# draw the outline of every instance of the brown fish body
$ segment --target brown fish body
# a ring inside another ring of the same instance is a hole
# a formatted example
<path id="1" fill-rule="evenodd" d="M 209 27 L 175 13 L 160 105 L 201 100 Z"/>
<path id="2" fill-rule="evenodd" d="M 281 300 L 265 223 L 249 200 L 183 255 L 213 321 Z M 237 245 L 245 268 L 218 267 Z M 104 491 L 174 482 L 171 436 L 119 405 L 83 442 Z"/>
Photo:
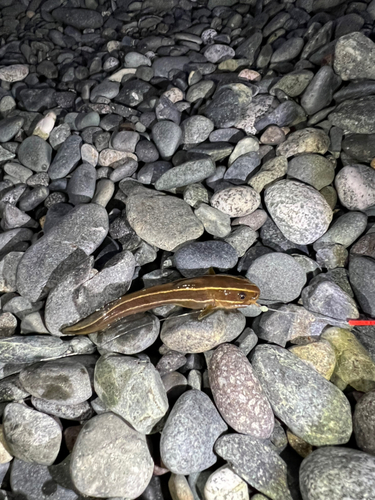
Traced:
<path id="1" fill-rule="evenodd" d="M 62 329 L 63 333 L 80 334 L 88 334 L 101 331 L 111 326 L 125 317 L 161 306 L 171 304 L 195 310 L 202 310 L 201 318 L 218 309 L 235 309 L 255 304 L 260 294 L 259 288 L 244 277 L 236 277 L 229 275 L 206 275 L 201 277 L 182 279 L 173 282 L 152 287 L 128 294 L 112 302 L 102 309 L 95 312 L 83 320 L 73 325 Z"/>

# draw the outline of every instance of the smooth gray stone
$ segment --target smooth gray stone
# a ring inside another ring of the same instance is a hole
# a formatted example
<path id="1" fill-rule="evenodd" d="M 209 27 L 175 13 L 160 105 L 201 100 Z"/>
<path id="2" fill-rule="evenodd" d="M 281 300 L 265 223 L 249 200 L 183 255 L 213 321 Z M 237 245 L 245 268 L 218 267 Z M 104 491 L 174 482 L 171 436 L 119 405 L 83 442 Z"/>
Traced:
<path id="1" fill-rule="evenodd" d="M 218 439 L 215 444 L 215 450 L 218 455 L 227 461 L 233 471 L 253 487 L 266 495 L 273 500 L 292 500 L 287 481 L 287 465 L 267 442 L 248 435 L 236 434 L 229 434 Z"/>
<path id="2" fill-rule="evenodd" d="M 341 88 L 333 94 L 333 98 L 337 104 L 347 100 L 359 98 L 365 95 L 371 95 L 375 94 L 375 80 L 366 80 L 364 81 L 355 82 L 351 82 L 346 86 Z"/>
<path id="3" fill-rule="evenodd" d="M 261 32 L 257 31 L 252 35 L 244 41 L 236 48 L 235 53 L 237 58 L 245 58 L 249 60 L 249 65 L 252 65 L 254 62 L 256 53 L 262 42 L 263 36 Z"/>
<path id="4" fill-rule="evenodd" d="M 81 137 L 77 135 L 70 135 L 60 147 L 53 161 L 48 170 L 49 175 L 52 180 L 56 179 L 60 179 L 64 177 L 70 173 L 76 166 L 79 162 L 81 158 L 81 150 L 80 150 L 82 141 Z"/>
<path id="5" fill-rule="evenodd" d="M 16 162 L 9 162 L 4 165 L 4 171 L 8 174 L 15 178 L 20 180 L 20 182 L 25 183 L 33 174 L 33 172 L 29 169 Z"/>
<path id="6" fill-rule="evenodd" d="M 94 196 L 97 176 L 95 167 L 88 163 L 84 163 L 75 169 L 68 183 L 67 190 L 69 197 L 69 202 L 75 205 L 77 205 L 90 202 Z"/>
<path id="7" fill-rule="evenodd" d="M 188 391 L 181 395 L 173 407 L 164 426 L 161 436 L 160 446 L 161 460 L 172 473 L 185 475 L 205 470 L 215 464 L 217 459 L 213 451 L 214 443 L 221 434 L 227 430 L 227 426 L 220 416 L 210 398 L 203 392 L 194 389 Z"/>
<path id="8" fill-rule="evenodd" d="M 59 423 L 51 417 L 18 403 L 10 403 L 5 408 L 3 420 L 3 429 L 5 438 L 12 455 L 27 462 L 32 462 L 41 465 L 51 465 L 55 460 L 59 452 L 62 438 L 62 432 Z"/>
<path id="9" fill-rule="evenodd" d="M 305 113 L 303 109 L 293 101 L 287 100 L 279 105 L 277 108 L 265 114 L 260 119 L 255 122 L 255 128 L 259 131 L 264 129 L 270 125 L 276 125 L 280 127 L 288 126 L 299 123 L 305 121 Z"/>
<path id="10" fill-rule="evenodd" d="M 341 500 L 345 498 L 372 498 L 375 485 L 375 457 L 361 451 L 348 448 L 338 447 L 325 447 L 313 451 L 308 457 L 304 459 L 301 465 L 299 475 L 299 482 L 302 495 L 304 499 L 313 500 L 319 500 L 322 498 L 329 498 L 332 500 Z"/>
<path id="11" fill-rule="evenodd" d="M 173 70 L 183 70 L 185 66 L 190 62 L 188 57 L 184 56 L 178 56 L 174 57 L 173 56 L 169 57 L 161 57 L 157 58 L 153 61 L 152 68 L 154 72 L 154 76 L 157 77 L 168 78 L 169 72 Z"/>
<path id="12" fill-rule="evenodd" d="M 30 168 L 33 172 L 46 172 L 50 165 L 52 157 L 52 149 L 49 144 L 38 136 L 30 136 L 22 142 L 17 152 L 19 161 L 26 167 Z"/>
<path id="13" fill-rule="evenodd" d="M 372 207 L 375 203 L 375 169 L 363 164 L 350 164 L 341 169 L 336 176 L 335 182 L 335 186 L 341 204 L 350 210 L 359 210 L 364 211 Z"/>
<path id="14" fill-rule="evenodd" d="M 125 160 L 124 164 L 118 167 L 116 167 L 110 175 L 110 180 L 114 181 L 112 182 L 117 182 L 121 180 L 126 177 L 131 177 L 136 171 L 138 167 L 138 163 L 134 160 L 131 158 L 129 158 Z"/>
<path id="15" fill-rule="evenodd" d="M 134 153 L 136 146 L 140 139 L 140 136 L 138 132 L 124 130 L 115 133 L 112 135 L 111 142 L 113 148 L 120 151 L 125 151 Z"/>
<path id="16" fill-rule="evenodd" d="M 146 437 L 133 429 L 122 419 L 112 413 L 108 412 L 90 419 L 79 434 L 72 453 L 70 470 L 73 483 L 76 489 L 84 496 L 93 496 L 97 498 L 122 497 L 133 499 L 138 498 L 146 488 L 152 477 L 154 464 L 147 446 Z"/>
<path id="17" fill-rule="evenodd" d="M 101 352 L 109 351 L 129 355 L 137 354 L 144 351 L 154 343 L 158 337 L 160 329 L 160 322 L 157 316 L 150 313 L 139 313 L 126 318 L 103 331 L 96 334 L 91 337 L 93 341 Z"/>
<path id="18" fill-rule="evenodd" d="M 194 242 L 188 243 L 178 249 L 175 253 L 173 259 L 176 267 L 185 277 L 201 275 L 206 270 L 212 267 L 222 269 L 220 270 L 230 269 L 236 266 L 238 260 L 238 256 L 236 251 L 230 244 L 223 241 L 218 241 L 212 240 L 210 241 Z"/>
<path id="19" fill-rule="evenodd" d="M 102 243 L 108 231 L 108 215 L 105 209 L 97 204 L 77 206 L 61 219 L 52 229 L 29 248 L 25 253 L 19 265 L 17 273 L 17 287 L 20 294 L 34 302 L 49 289 L 49 284 L 54 273 L 62 270 L 61 266 L 67 265 L 69 258 L 77 249 L 89 255 Z"/>
<path id="20" fill-rule="evenodd" d="M 93 411 L 90 405 L 87 401 L 78 404 L 72 405 L 65 405 L 48 401 L 44 399 L 39 399 L 32 396 L 31 398 L 31 402 L 35 409 L 49 415 L 58 417 L 66 420 L 81 421 L 87 420 L 93 416 Z"/>
<path id="21" fill-rule="evenodd" d="M 64 488 L 55 482 L 49 471 L 47 466 L 30 463 L 15 458 L 12 463 L 10 478 L 10 485 L 13 493 L 16 497 L 28 500 L 79 500 L 79 495 L 70 489 Z"/>
<path id="22" fill-rule="evenodd" d="M 19 377 L 20 382 L 25 390 L 29 392 L 32 396 L 50 401 L 52 403 L 66 405 L 73 405 L 81 403 L 88 400 L 92 394 L 91 385 L 89 375 L 85 367 L 77 361 L 74 365 L 65 359 L 49 361 L 44 363 L 37 363 L 21 371 Z"/>
<path id="23" fill-rule="evenodd" d="M 69 345 L 56 338 L 37 335 L 33 336 L 16 336 L 0 339 L 0 363 L 34 363 L 45 359 L 63 356 L 69 350 Z"/>
<path id="24" fill-rule="evenodd" d="M 287 303 L 292 301 L 299 297 L 307 279 L 305 272 L 295 259 L 289 255 L 279 252 L 273 252 L 258 257 L 249 267 L 245 276 L 260 288 L 261 292 L 260 298 L 267 300 Z"/>
<path id="25" fill-rule="evenodd" d="M 368 218 L 365 213 L 351 211 L 339 217 L 326 233 L 314 243 L 313 247 L 316 251 L 321 246 L 328 243 L 339 244 L 347 248 L 353 244 L 361 235 L 366 230 Z"/>
<path id="26" fill-rule="evenodd" d="M 17 227 L 30 227 L 35 228 L 39 227 L 39 224 L 21 210 L 6 202 L 3 212 L 3 216 L 1 220 L 1 226 L 5 231 L 9 229 L 13 229 Z"/>
<path id="27" fill-rule="evenodd" d="M 375 134 L 349 134 L 344 137 L 342 143 L 342 149 L 346 154 L 352 158 L 357 162 L 362 163 L 370 163 L 375 156 Z M 374 90 L 375 88 L 375 80 L 374 83 Z"/>
<path id="28" fill-rule="evenodd" d="M 334 91 L 341 84 L 341 79 L 335 74 L 330 66 L 322 66 L 309 84 L 301 98 L 301 106 L 303 107 L 307 114 L 312 115 L 330 105 Z"/>
<path id="29" fill-rule="evenodd" d="M 278 346 L 270 345 L 258 345 L 255 349 L 251 359 L 252 366 L 257 375 L 275 414 L 278 419 L 289 427 L 294 434 L 314 446 L 338 445 L 347 443 L 352 433 L 352 423 L 351 408 L 349 402 L 344 394 L 315 370 L 291 352 Z"/>
<path id="30" fill-rule="evenodd" d="M 72 26 L 80 30 L 101 28 L 103 24 L 103 18 L 100 13 L 94 10 L 90 9 L 86 9 L 64 8 L 60 7 L 52 11 L 52 15 L 55 20 L 61 23 L 67 24 L 68 26 Z"/>
<path id="31" fill-rule="evenodd" d="M 90 95 L 90 99 L 92 102 L 96 102 L 95 99 L 99 97 L 104 97 L 110 99 L 116 97 L 119 92 L 120 88 L 120 83 L 114 82 L 108 80 L 104 80 L 104 81 L 100 83 L 91 90 Z"/>
<path id="32" fill-rule="evenodd" d="M 73 209 L 73 206 L 67 203 L 57 203 L 49 207 L 46 216 L 45 223 L 43 228 L 44 234 L 48 233 L 56 224 L 59 221 L 68 213 Z"/>
<path id="33" fill-rule="evenodd" d="M 211 158 L 206 155 L 201 155 L 201 157 L 189 159 L 183 163 L 166 171 L 155 183 L 155 188 L 158 190 L 169 190 L 174 188 L 181 187 L 199 182 L 200 182 L 214 174 L 216 168 L 215 163 Z"/>
<path id="34" fill-rule="evenodd" d="M 333 181 L 335 176 L 335 169 L 333 163 L 325 158 L 326 157 L 316 154 L 302 154 L 291 159 L 288 163 L 288 168 L 287 173 L 289 177 L 296 179 L 312 186 L 319 191 L 326 186 L 330 185 Z"/>
<path id="35" fill-rule="evenodd" d="M 48 197 L 49 193 L 49 189 L 44 186 L 38 186 L 30 191 L 24 193 L 21 197 L 19 201 L 19 208 L 23 211 L 27 212 L 35 209 L 39 205 Z"/>
<path id="36" fill-rule="evenodd" d="M 16 206 L 19 200 L 23 193 L 27 190 L 27 186 L 22 183 L 15 186 L 11 185 L 4 188 L 0 194 L 0 201 L 3 203 L 9 203 L 14 206 Z"/>
<path id="37" fill-rule="evenodd" d="M 350 283 L 353 289 L 355 296 L 364 312 L 373 318 L 375 314 L 375 288 L 374 284 L 375 270 L 375 260 L 369 257 L 364 257 L 357 255 L 351 255 L 349 263 L 349 275 Z"/>
<path id="38" fill-rule="evenodd" d="M 16 135 L 22 127 L 25 121 L 22 116 L 15 116 L 8 118 L 6 118 L 0 121 L 0 143 L 4 143 L 12 140 Z"/>
<path id="39" fill-rule="evenodd" d="M 100 357 L 96 365 L 95 370 L 94 388 L 97 394 L 107 408 L 120 416 L 137 431 L 143 434 L 149 434 L 166 413 L 168 409 L 168 402 L 166 392 L 159 373 L 151 362 L 133 357 L 110 353 Z"/>
<path id="40" fill-rule="evenodd" d="M 152 133 L 153 139 L 160 154 L 163 159 L 170 159 L 176 151 L 181 142 L 182 135 L 182 131 L 178 124 L 171 121 L 165 120 L 161 120 L 154 125 L 152 129 Z"/>
<path id="41" fill-rule="evenodd" d="M 294 59 L 298 56 L 302 49 L 304 45 L 304 39 L 297 37 L 293 37 L 286 41 L 279 47 L 275 50 L 271 57 L 271 64 L 283 62 L 290 61 Z"/>
<path id="42" fill-rule="evenodd" d="M 235 184 L 243 184 L 248 178 L 251 173 L 260 165 L 261 161 L 258 152 L 253 151 L 242 155 L 237 158 L 230 166 L 226 171 L 223 178 Z"/>
<path id="43" fill-rule="evenodd" d="M 323 275 L 319 275 L 309 282 L 309 286 L 305 287 L 301 296 L 304 307 L 313 312 L 345 321 L 349 318 L 358 318 L 359 316 L 358 310 L 355 301 L 336 284 L 328 279 Z"/>

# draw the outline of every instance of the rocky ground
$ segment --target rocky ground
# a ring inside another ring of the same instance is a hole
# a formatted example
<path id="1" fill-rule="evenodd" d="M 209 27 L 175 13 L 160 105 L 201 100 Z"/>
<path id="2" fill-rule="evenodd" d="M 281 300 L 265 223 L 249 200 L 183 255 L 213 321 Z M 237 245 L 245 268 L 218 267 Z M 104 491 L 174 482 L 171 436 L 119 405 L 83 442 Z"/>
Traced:
<path id="1" fill-rule="evenodd" d="M 0 499 L 19 500 L 133 499 L 152 500 L 359 500 L 375 498 L 375 326 L 350 328 L 346 319 L 375 316 L 375 1 L 309 0 L 197 0 L 0 0 L 0 228 L 0 471 Z M 262 314 L 257 305 L 230 312 L 219 311 L 202 320 L 173 305 L 130 317 L 107 330 L 86 336 L 66 336 L 60 331 L 127 292 L 205 273 L 212 267 L 218 273 L 246 276 L 261 288 L 260 302 L 274 309 Z"/>

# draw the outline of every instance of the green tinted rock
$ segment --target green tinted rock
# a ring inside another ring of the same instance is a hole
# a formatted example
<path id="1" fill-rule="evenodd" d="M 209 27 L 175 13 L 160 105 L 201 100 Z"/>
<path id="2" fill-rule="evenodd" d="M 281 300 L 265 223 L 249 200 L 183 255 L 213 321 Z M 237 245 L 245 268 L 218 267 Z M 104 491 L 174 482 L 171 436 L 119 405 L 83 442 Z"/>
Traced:
<path id="1" fill-rule="evenodd" d="M 326 330 L 322 335 L 323 338 L 329 341 L 335 350 L 337 362 L 331 381 L 343 391 L 348 384 L 358 391 L 367 392 L 375 388 L 375 365 L 368 352 L 357 339 L 349 330 L 333 327 Z"/>

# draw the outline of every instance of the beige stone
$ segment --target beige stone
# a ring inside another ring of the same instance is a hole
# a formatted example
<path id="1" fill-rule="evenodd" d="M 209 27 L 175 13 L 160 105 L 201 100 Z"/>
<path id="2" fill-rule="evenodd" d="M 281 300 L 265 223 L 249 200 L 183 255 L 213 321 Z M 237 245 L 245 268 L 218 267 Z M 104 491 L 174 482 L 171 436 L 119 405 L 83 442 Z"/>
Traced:
<path id="1" fill-rule="evenodd" d="M 315 369 L 328 380 L 330 380 L 335 368 L 336 361 L 335 350 L 328 341 L 322 340 L 304 345 L 293 346 L 289 348 L 290 351 Z"/>
<path id="2" fill-rule="evenodd" d="M 172 473 L 170 478 L 168 482 L 169 491 L 173 500 L 194 500 L 194 497 L 188 482 L 184 475 L 176 474 Z"/>

